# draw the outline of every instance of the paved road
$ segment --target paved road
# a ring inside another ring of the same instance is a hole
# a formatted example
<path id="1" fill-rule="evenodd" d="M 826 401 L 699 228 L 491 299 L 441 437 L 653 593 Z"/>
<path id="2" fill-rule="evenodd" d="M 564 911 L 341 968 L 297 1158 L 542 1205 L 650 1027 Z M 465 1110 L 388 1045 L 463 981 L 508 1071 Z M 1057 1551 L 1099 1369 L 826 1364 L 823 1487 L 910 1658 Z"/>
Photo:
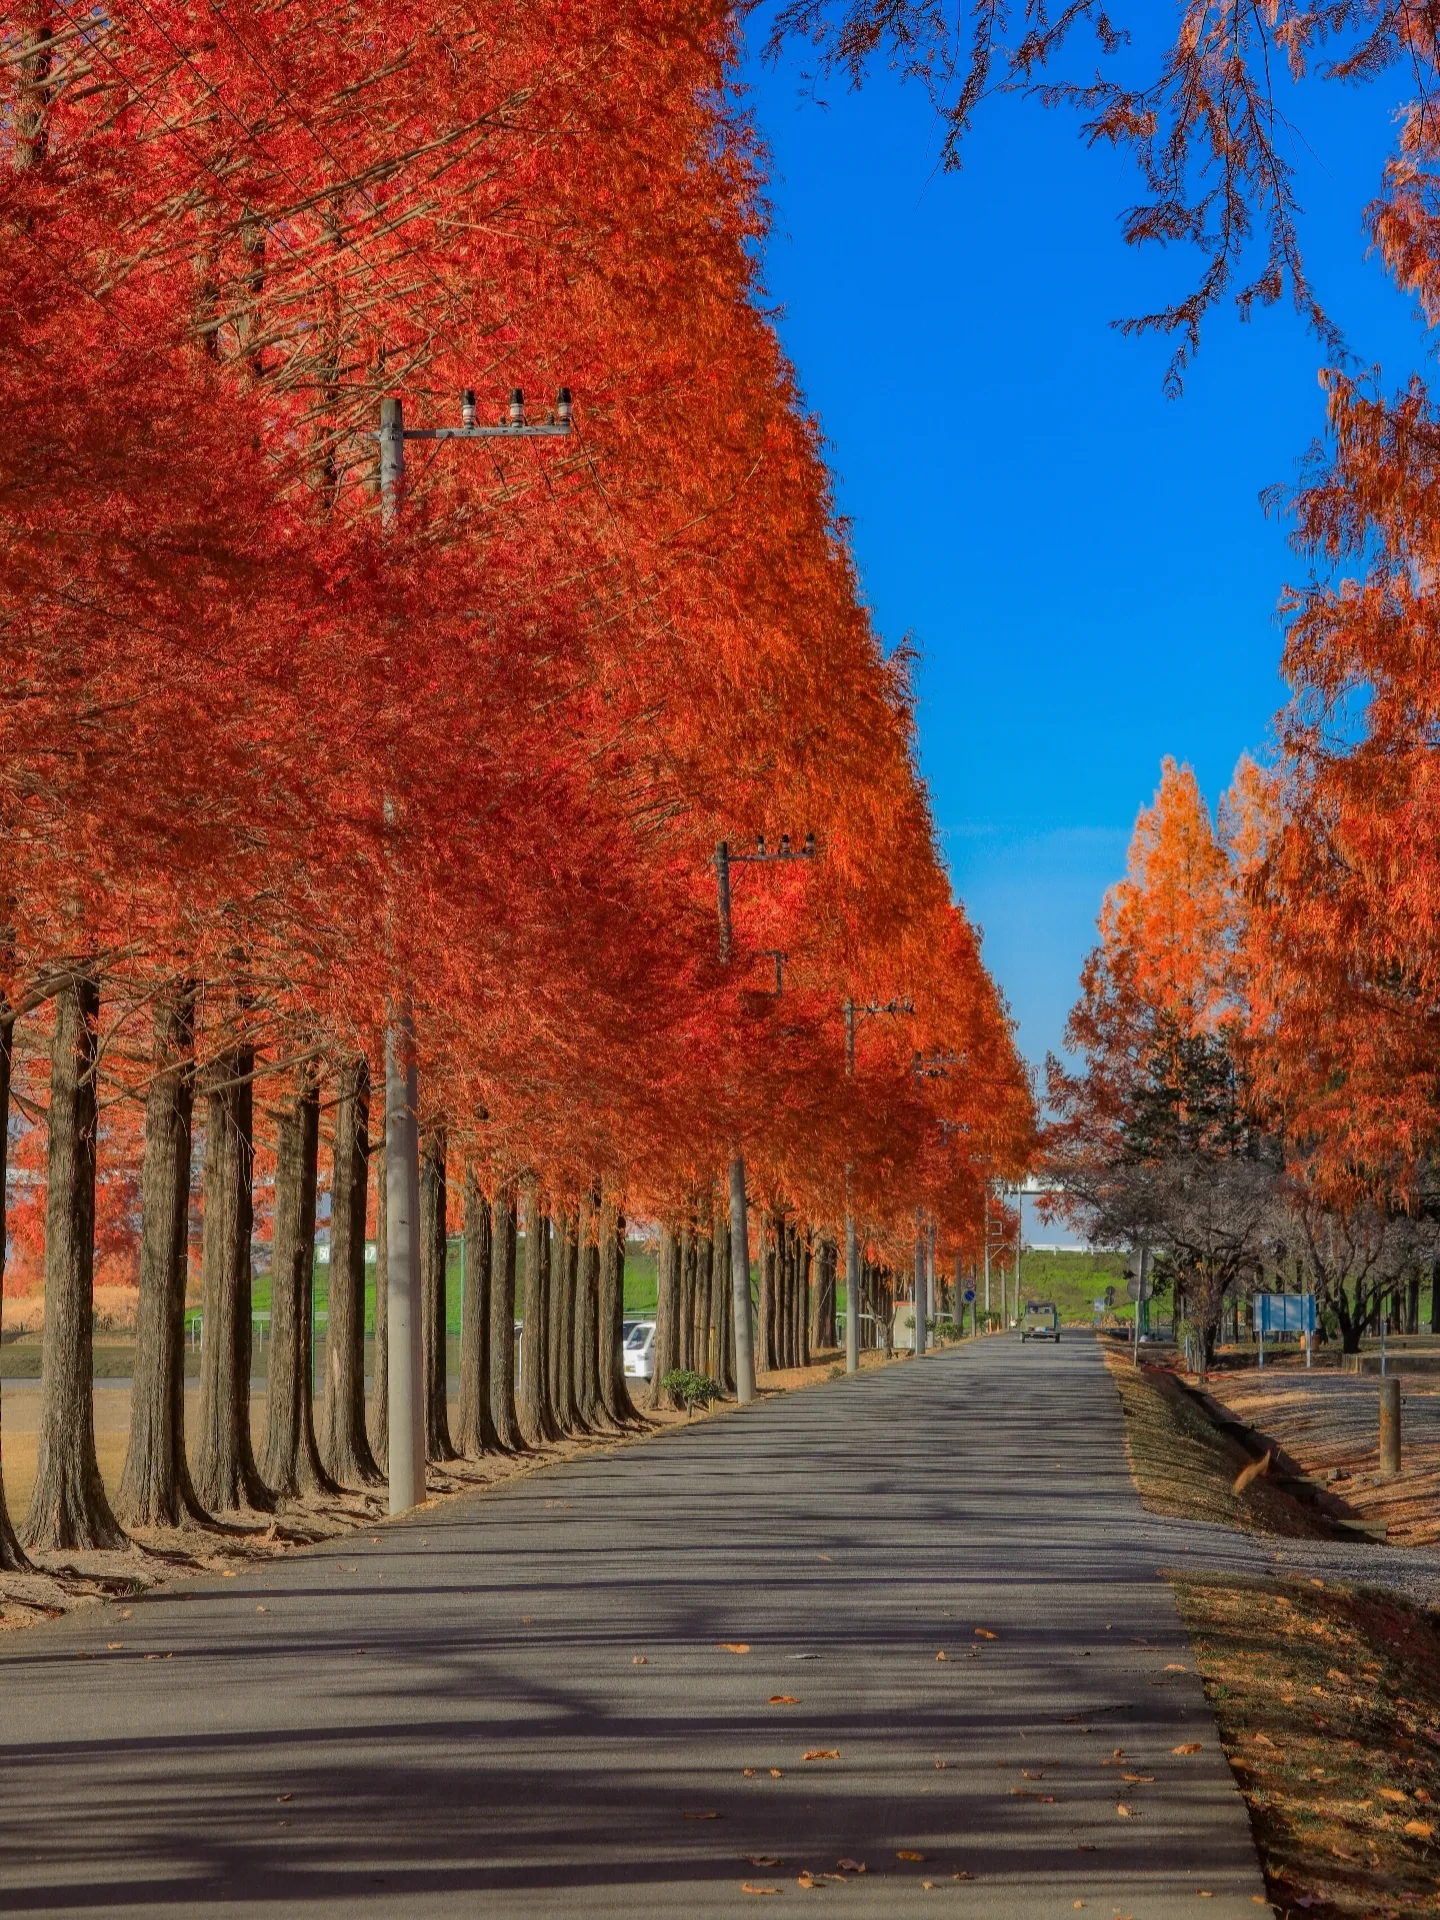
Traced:
<path id="1" fill-rule="evenodd" d="M 1118 1405 L 1092 1339 L 1082 1335 L 1055 1348 L 996 1340 L 790 1397 L 455 1502 L 348 1546 L 142 1600 L 15 1636 L 0 1652 L 0 1911 L 51 1914 L 290 1914 L 712 1916 L 752 1910 L 745 1883 L 863 1917 L 921 1911 L 1027 1920 L 1064 1914 L 1253 1916 L 1263 1889 L 1247 1825 L 1166 1586 L 1154 1574 L 1174 1536 L 1141 1513 L 1124 1465 Z M 865 1863 L 865 1876 L 801 1890 L 800 1873 L 836 1873 L 841 1858 Z"/>

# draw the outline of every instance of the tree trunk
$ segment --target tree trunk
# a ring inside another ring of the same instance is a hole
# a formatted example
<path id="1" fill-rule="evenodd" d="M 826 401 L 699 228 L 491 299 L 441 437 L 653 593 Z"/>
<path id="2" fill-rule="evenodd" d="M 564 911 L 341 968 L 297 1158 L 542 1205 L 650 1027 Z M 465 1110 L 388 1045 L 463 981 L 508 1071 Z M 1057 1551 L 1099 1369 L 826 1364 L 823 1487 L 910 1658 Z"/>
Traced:
<path id="1" fill-rule="evenodd" d="M 680 1228 L 677 1247 L 677 1306 L 675 1347 L 677 1368 L 688 1371 L 694 1367 L 695 1253 L 695 1240 L 692 1220 L 687 1216 Z"/>
<path id="2" fill-rule="evenodd" d="M 814 1245 L 812 1231 L 807 1228 L 798 1250 L 797 1271 L 797 1290 L 795 1323 L 798 1347 L 797 1364 L 802 1367 L 809 1367 L 811 1363 L 810 1329 L 811 1321 L 811 1286 L 814 1263 Z"/>
<path id="3" fill-rule="evenodd" d="M 525 1444 L 520 1428 L 515 1397 L 515 1363 L 514 1312 L 516 1271 L 517 1233 L 514 1187 L 508 1184 L 495 1195 L 494 1208 L 492 1256 L 490 1360 L 491 1413 L 499 1447 L 510 1452 L 522 1451 Z"/>
<path id="4" fill-rule="evenodd" d="M 775 1290 L 777 1251 L 772 1235 L 762 1229 L 760 1257 L 758 1316 L 759 1351 L 756 1364 L 757 1372 L 773 1372 L 776 1367 L 775 1340 Z"/>
<path id="5" fill-rule="evenodd" d="M 448 1429 L 448 1312 L 447 1289 L 448 1244 L 447 1133 L 443 1127 L 428 1128 L 422 1141 L 420 1167 L 420 1264 L 422 1315 L 423 1426 L 427 1461 L 446 1462 L 458 1457 Z"/>
<path id="6" fill-rule="evenodd" d="M 679 1306 L 679 1247 L 673 1227 L 662 1223 L 657 1256 L 657 1299 L 653 1370 L 647 1404 L 652 1410 L 673 1407 L 673 1395 L 662 1387 L 662 1381 L 679 1365 L 679 1337 L 677 1321 Z"/>
<path id="7" fill-rule="evenodd" d="M 374 1485 L 382 1479 L 366 1435 L 364 1360 L 365 1256 L 368 1185 L 368 1129 L 370 1077 L 367 1059 L 361 1054 L 341 1068 L 335 1121 L 331 1197 L 331 1241 L 326 1348 L 326 1382 L 321 1421 L 320 1455 L 327 1472 L 338 1484 Z"/>
<path id="8" fill-rule="evenodd" d="M 196 1494 L 210 1511 L 273 1511 L 274 1501 L 255 1466 L 250 1421 L 251 1315 L 251 1239 L 253 1220 L 253 1048 L 245 1045 L 216 1065 L 217 1083 L 207 1096 L 202 1257 L 203 1309 L 198 1443 L 194 1475 Z"/>
<path id="9" fill-rule="evenodd" d="M 0 1307 L 3 1307 L 3 1283 L 6 1253 L 6 1237 L 8 1133 L 13 1055 L 14 1020 L 7 1000 L 0 995 Z M 21 1572 L 30 1571 L 30 1564 L 21 1547 L 9 1514 L 4 1492 L 3 1471 L 0 1471 L 0 1571 Z M 3 1437 L 3 1422 L 0 1422 L 0 1437 Z"/>
<path id="10" fill-rule="evenodd" d="M 26 1548 L 81 1549 L 122 1548 L 128 1543 L 110 1508 L 96 1459 L 93 1411 L 93 1266 L 96 1176 L 98 983 L 92 978 L 71 975 L 56 995 L 56 1021 L 51 1053 L 41 1396 L 36 1475 L 22 1537 Z"/>
<path id="11" fill-rule="evenodd" d="M 621 1430 L 634 1424 L 638 1418 L 624 1373 L 624 1277 L 626 1234 L 626 1221 L 613 1199 L 607 1198 L 601 1207 L 597 1283 L 597 1369 L 600 1403 L 608 1420 Z"/>
<path id="12" fill-rule="evenodd" d="M 731 1309 L 731 1271 L 728 1204 L 722 1190 L 717 1196 L 712 1222 L 712 1309 L 715 1334 L 715 1377 L 724 1391 L 733 1393 L 735 1387 L 733 1364 L 733 1317 Z"/>
<path id="13" fill-rule="evenodd" d="M 556 1421 L 562 1432 L 573 1433 L 578 1427 L 574 1388 L 574 1341 L 577 1246 L 574 1216 L 563 1207 L 555 1216 L 552 1256 L 551 1314 L 552 1398 Z"/>
<path id="14" fill-rule="evenodd" d="M 601 1222 L 601 1210 L 597 1198 L 582 1201 L 579 1226 L 574 1359 L 575 1408 L 586 1430 L 597 1431 L 604 1419 L 599 1384 L 599 1296 L 600 1256 L 597 1238 Z"/>
<path id="15" fill-rule="evenodd" d="M 385 1081 L 382 1071 L 379 1124 L 376 1138 L 379 1150 L 375 1152 L 377 1201 L 375 1325 L 369 1424 L 368 1432 L 372 1453 L 383 1479 L 388 1472 L 388 1203 L 384 1089 Z"/>
<path id="16" fill-rule="evenodd" d="M 560 1438 L 551 1407 L 549 1393 L 549 1350 L 550 1224 L 548 1214 L 544 1211 L 537 1183 L 532 1179 L 525 1182 L 526 1259 L 522 1346 L 521 1424 L 528 1444 L 534 1448 Z"/>
<path id="17" fill-rule="evenodd" d="M 203 1524 L 209 1520 L 195 1494 L 186 1455 L 184 1421 L 184 1313 L 188 1258 L 189 1191 L 194 1089 L 194 987 L 179 987 L 157 1003 L 154 1019 L 153 1069 L 146 1104 L 141 1187 L 142 1209 L 136 1333 L 127 1452 L 115 1504 L 116 1517 L 126 1526 L 177 1527 L 187 1519 Z"/>
<path id="18" fill-rule="evenodd" d="M 713 1246 L 710 1234 L 711 1224 L 709 1218 L 697 1219 L 695 1238 L 695 1271 L 692 1334 L 693 1368 L 700 1374 L 713 1378 L 715 1370 L 711 1349 L 711 1312 L 710 1297 L 713 1266 Z"/>
<path id="19" fill-rule="evenodd" d="M 335 1493 L 339 1490 L 321 1465 L 313 1421 L 313 1279 L 319 1143 L 319 1093 L 313 1078 L 307 1074 L 294 1101 L 278 1118 L 272 1262 L 272 1311 L 266 1434 L 258 1468 L 262 1478 L 278 1500 L 294 1500 L 313 1492 Z"/>
<path id="20" fill-rule="evenodd" d="M 1418 1334 L 1419 1330 L 1421 1279 L 1418 1267 L 1407 1277 L 1406 1292 L 1406 1325 L 1405 1330 L 1407 1334 Z"/>
<path id="21" fill-rule="evenodd" d="M 460 1362 L 459 1429 L 454 1441 L 462 1456 L 474 1458 L 502 1449 L 490 1410 L 491 1286 L 493 1239 L 491 1205 L 481 1190 L 475 1167 L 467 1163 L 464 1179 L 464 1225 L 462 1335 Z"/>

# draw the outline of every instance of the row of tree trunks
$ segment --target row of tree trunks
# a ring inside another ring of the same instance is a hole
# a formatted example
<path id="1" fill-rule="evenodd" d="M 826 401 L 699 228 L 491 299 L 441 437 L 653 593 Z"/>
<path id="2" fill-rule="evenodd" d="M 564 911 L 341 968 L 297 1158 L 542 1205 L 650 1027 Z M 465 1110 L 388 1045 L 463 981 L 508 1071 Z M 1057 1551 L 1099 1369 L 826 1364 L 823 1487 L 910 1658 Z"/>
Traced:
<path id="1" fill-rule="evenodd" d="M 837 1295 L 837 1246 L 833 1240 L 822 1240 L 816 1252 L 815 1265 L 815 1280 L 811 1295 L 809 1336 L 812 1352 L 821 1352 L 838 1348 Z"/>
<path id="2" fill-rule="evenodd" d="M 0 1307 L 3 1307 L 3 1286 L 7 1227 L 6 1212 L 9 1113 L 13 1058 L 14 1018 L 7 1000 L 0 994 Z M 29 1565 L 10 1518 L 4 1492 L 3 1472 L 0 1472 L 0 1571 L 26 1571 Z"/>
<path id="3" fill-rule="evenodd" d="M 127 1452 L 113 1512 L 95 1460 L 92 1386 L 93 1274 L 97 1115 L 98 982 L 81 968 L 56 989 L 47 1169 L 46 1305 L 37 1476 L 22 1536 L 16 1537 L 0 1491 L 0 1567 L 24 1567 L 22 1544 L 72 1550 L 126 1545 L 121 1521 L 136 1527 L 207 1523 L 212 1513 L 272 1513 L 277 1502 L 379 1480 L 388 1436 L 385 1163 L 379 1155 L 376 1363 L 367 1434 L 364 1361 L 365 1231 L 369 1152 L 369 1070 L 361 1056 L 341 1068 L 335 1123 L 329 1328 L 319 1432 L 313 1394 L 313 1271 L 320 1135 L 319 1087 L 311 1072 L 278 1116 L 271 1347 L 264 1446 L 257 1461 L 250 1412 L 255 1051 L 243 1044 L 214 1065 L 205 1088 L 203 1315 L 198 1431 L 193 1470 L 185 1446 L 184 1317 L 195 1090 L 194 989 L 179 981 L 157 1001 L 145 1127 L 136 1366 Z M 623 1371 L 623 1217 L 596 1196 L 552 1226 L 532 1185 L 527 1192 L 527 1320 L 532 1330 L 524 1394 L 533 1445 L 566 1433 L 623 1428 L 635 1419 Z M 513 1332 L 517 1223 L 513 1187 L 488 1201 L 467 1168 L 460 1439 L 467 1454 L 527 1445 L 516 1409 Z M 421 1221 L 427 1442 L 431 1458 L 454 1459 L 446 1397 L 446 1144 L 443 1130 L 431 1129 L 424 1149 Z M 691 1348 L 711 1341 L 711 1257 L 691 1298 Z M 0 1004 L 0 1123 L 8 1119 L 14 1020 Z"/>

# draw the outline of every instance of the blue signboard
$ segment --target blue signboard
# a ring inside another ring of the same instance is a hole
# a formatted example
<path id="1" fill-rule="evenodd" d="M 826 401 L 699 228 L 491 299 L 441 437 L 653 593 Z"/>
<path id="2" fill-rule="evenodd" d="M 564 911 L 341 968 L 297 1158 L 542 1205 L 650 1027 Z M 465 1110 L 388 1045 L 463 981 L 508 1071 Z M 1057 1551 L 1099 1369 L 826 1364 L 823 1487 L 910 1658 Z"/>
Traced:
<path id="1" fill-rule="evenodd" d="M 1256 1332 L 1273 1334 L 1285 1333 L 1312 1334 L 1316 1331 L 1316 1296 L 1312 1293 L 1297 1294 L 1293 1293 L 1270 1294 L 1260 1293 L 1253 1298 Z"/>
<path id="2" fill-rule="evenodd" d="M 976 1297 L 975 1290 L 971 1288 L 964 1289 L 963 1298 L 966 1303 L 973 1303 Z"/>

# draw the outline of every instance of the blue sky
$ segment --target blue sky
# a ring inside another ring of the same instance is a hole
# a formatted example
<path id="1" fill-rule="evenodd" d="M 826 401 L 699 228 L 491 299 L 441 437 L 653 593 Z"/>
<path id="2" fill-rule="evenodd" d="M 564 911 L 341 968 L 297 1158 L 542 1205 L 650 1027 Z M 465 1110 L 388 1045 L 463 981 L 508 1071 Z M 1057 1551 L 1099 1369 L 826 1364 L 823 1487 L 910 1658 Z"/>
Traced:
<path id="1" fill-rule="evenodd" d="M 957 891 L 985 932 L 985 956 L 1019 1020 L 1022 1047 L 1034 1063 L 1058 1045 L 1105 887 L 1122 873 L 1130 831 L 1168 752 L 1192 764 L 1213 803 L 1243 749 L 1261 747 L 1280 701 L 1278 592 L 1301 572 L 1281 522 L 1264 516 L 1261 489 L 1292 479 L 1297 458 L 1323 429 L 1322 350 L 1286 309 L 1212 322 L 1181 400 L 1164 399 L 1165 342 L 1128 340 L 1108 324 L 1188 287 L 1192 260 L 1125 248 L 1116 214 L 1140 192 L 1121 160 L 1082 148 L 1072 116 L 1014 100 L 987 109 L 958 175 L 934 171 L 938 140 L 926 97 L 881 73 L 857 96 L 836 84 L 821 107 L 800 91 L 798 64 L 749 68 L 754 115 L 773 152 L 775 229 L 764 264 L 782 338 L 830 442 L 830 460 L 877 625 L 890 644 L 910 632 L 925 655 L 919 681 L 923 764 Z M 1359 359 L 1393 386 L 1424 360 L 1427 345 L 1410 307 L 1367 256 L 1360 214 L 1377 190 L 1403 88 L 1397 73 L 1360 92 L 1308 85 L 1298 106 L 1309 148 L 1296 151 L 1311 273 Z"/>

